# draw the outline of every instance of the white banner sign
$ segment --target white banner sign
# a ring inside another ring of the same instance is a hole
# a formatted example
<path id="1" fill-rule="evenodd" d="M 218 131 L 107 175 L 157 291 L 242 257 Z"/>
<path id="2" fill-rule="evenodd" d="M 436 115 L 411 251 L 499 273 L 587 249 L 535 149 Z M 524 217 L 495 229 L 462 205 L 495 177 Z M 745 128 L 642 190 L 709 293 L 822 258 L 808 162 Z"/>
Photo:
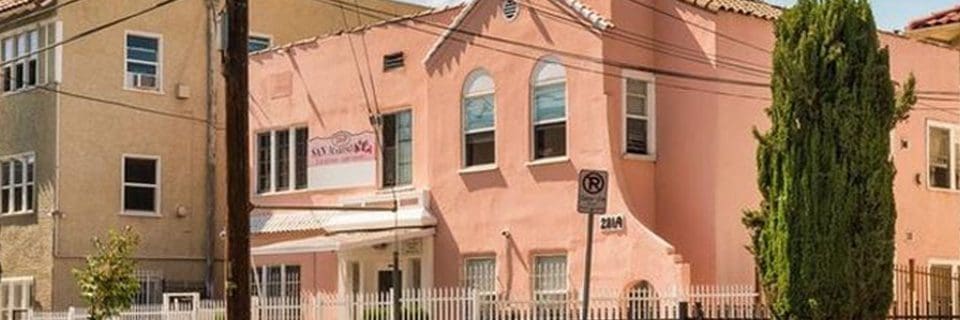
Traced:
<path id="1" fill-rule="evenodd" d="M 376 167 L 376 135 L 372 132 L 364 132 L 353 134 L 346 131 L 340 131 L 330 136 L 322 138 L 318 137 L 312 138 L 309 143 L 308 165 L 309 183 L 310 188 L 343 188 L 375 185 L 377 172 Z"/>

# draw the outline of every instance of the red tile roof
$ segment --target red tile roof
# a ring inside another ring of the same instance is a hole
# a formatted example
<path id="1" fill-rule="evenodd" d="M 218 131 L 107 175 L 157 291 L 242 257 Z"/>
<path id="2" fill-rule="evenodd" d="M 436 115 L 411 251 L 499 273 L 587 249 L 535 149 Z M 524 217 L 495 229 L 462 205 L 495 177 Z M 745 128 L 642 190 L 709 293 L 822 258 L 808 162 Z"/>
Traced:
<path id="1" fill-rule="evenodd" d="M 53 4 L 56 0 L 0 0 L 0 20 L 28 13 L 47 6 Z"/>
<path id="2" fill-rule="evenodd" d="M 960 4 L 952 8 L 931 14 L 929 16 L 917 19 L 909 23 L 906 30 L 915 30 L 950 24 L 956 23 L 960 22 Z"/>
<path id="3" fill-rule="evenodd" d="M 713 11 L 726 11 L 755 17 L 768 20 L 776 20 L 782 13 L 783 9 L 777 6 L 772 5 L 760 0 L 681 0 L 684 2 L 691 4 Z"/>

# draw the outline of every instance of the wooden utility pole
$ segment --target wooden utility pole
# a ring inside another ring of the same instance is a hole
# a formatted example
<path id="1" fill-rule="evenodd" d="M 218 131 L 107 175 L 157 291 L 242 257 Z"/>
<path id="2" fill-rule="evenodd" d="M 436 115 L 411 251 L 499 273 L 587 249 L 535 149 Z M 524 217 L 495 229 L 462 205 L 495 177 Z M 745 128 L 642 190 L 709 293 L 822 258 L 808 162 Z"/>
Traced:
<path id="1" fill-rule="evenodd" d="M 227 285 L 227 320 L 249 320 L 251 311 L 250 280 L 249 215 L 251 208 L 249 183 L 248 86 L 248 0 L 226 0 L 227 46 L 224 64 L 224 74 L 226 82 L 226 123 L 227 163 L 228 241 L 227 250 L 229 265 Z"/>

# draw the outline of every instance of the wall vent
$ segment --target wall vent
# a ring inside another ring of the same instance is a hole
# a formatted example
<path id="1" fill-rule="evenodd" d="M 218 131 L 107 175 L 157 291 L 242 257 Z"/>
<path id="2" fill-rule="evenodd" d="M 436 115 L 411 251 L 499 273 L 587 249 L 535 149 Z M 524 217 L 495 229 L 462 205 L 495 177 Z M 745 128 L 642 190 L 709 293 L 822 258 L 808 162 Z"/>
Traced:
<path id="1" fill-rule="evenodd" d="M 383 70 L 386 71 L 403 67 L 404 65 L 404 52 L 397 52 L 389 54 L 383 56 Z"/>
<path id="2" fill-rule="evenodd" d="M 519 10 L 519 3 L 515 0 L 504 0 L 501 7 L 503 16 L 508 20 L 513 21 L 518 16 Z"/>

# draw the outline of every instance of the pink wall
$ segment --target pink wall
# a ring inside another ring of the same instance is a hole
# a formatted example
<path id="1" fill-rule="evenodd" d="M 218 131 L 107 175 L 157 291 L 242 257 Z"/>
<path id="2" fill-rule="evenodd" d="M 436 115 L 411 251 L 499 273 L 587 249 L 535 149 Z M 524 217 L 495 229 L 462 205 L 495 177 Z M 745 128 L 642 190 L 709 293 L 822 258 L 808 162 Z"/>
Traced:
<path id="1" fill-rule="evenodd" d="M 617 26 L 603 36 L 573 18 L 553 0 L 527 0 L 516 21 L 506 22 L 497 10 L 497 1 L 481 1 L 460 28 L 515 42 L 509 45 L 486 37 L 452 36 L 429 61 L 422 61 L 442 30 L 430 24 L 447 25 L 458 9 L 427 16 L 428 24 L 406 20 L 350 34 L 366 76 L 362 42 L 367 44 L 378 104 L 384 112 L 410 107 L 414 115 L 414 187 L 431 190 L 433 214 L 437 216 L 435 283 L 439 286 L 458 285 L 464 256 L 496 255 L 499 289 L 523 297 L 529 293 L 533 256 L 542 253 L 567 252 L 571 285 L 579 288 L 585 240 L 585 217 L 575 212 L 576 174 L 581 169 L 607 169 L 612 174 L 609 211 L 630 217 L 625 232 L 596 235 L 594 276 L 596 287 L 624 288 L 639 280 L 650 280 L 658 289 L 677 284 L 753 284 L 753 260 L 743 247 L 750 241 L 740 222 L 742 210 L 757 206 L 754 127 L 764 130 L 769 125 L 762 110 L 769 106 L 769 89 L 684 79 L 662 74 L 656 78 L 656 159 L 635 159 L 622 156 L 622 67 L 646 67 L 701 76 L 767 82 L 773 38 L 770 21 L 726 12 L 713 12 L 671 0 L 654 1 L 659 9 L 685 19 L 686 24 L 626 1 L 588 1 L 598 11 L 611 19 Z M 311 137 L 328 135 L 339 130 L 361 131 L 370 129 L 347 34 L 303 42 L 281 50 L 255 55 L 251 64 L 252 130 L 308 123 Z M 895 131 L 895 137 L 909 141 L 909 149 L 895 149 L 897 202 L 900 215 L 897 228 L 898 261 L 957 257 L 960 203 L 957 194 L 926 189 L 925 119 L 960 122 L 955 115 L 938 111 L 916 111 Z M 546 165 L 530 165 L 530 78 L 537 59 L 550 54 L 567 66 L 568 160 Z M 461 170 L 460 100 L 465 77 L 479 67 L 489 72 L 496 84 L 496 169 L 465 174 Z M 885 34 L 881 38 L 892 50 L 893 79 L 903 79 L 912 71 L 917 77 L 920 90 L 955 91 L 960 85 L 958 52 Z M 375 187 L 340 190 L 319 190 L 255 197 L 259 203 L 334 204 L 340 196 L 384 192 Z M 382 55 L 403 50 L 407 66 L 385 73 L 379 68 Z M 284 77 L 293 78 L 290 96 L 274 95 Z M 751 43 L 758 50 L 716 35 L 714 31 Z M 604 57 L 606 65 L 575 56 Z M 921 174 L 921 185 L 914 183 L 914 174 Z"/>

